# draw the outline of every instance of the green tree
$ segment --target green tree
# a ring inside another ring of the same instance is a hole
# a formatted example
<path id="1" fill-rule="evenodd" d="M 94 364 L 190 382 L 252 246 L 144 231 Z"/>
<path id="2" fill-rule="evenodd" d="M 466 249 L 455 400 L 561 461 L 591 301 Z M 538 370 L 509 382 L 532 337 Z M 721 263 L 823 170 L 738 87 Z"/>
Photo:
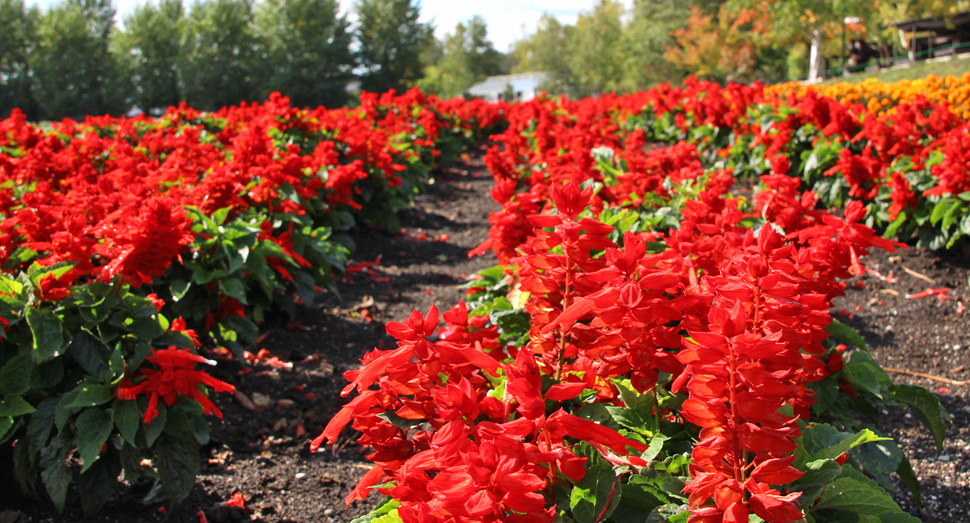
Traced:
<path id="1" fill-rule="evenodd" d="M 119 113 L 125 109 L 127 87 L 118 73 L 118 65 L 110 47 L 114 10 L 109 0 L 79 0 L 64 3 L 51 8 L 41 16 L 38 25 L 37 42 L 29 58 L 33 73 L 33 88 L 43 118 L 58 119 L 66 116 L 77 117 L 94 114 Z"/>
<path id="2" fill-rule="evenodd" d="M 361 76 L 361 89 L 373 92 L 384 92 L 392 88 L 400 91 L 420 78 L 422 73 L 421 52 L 432 36 L 431 26 L 419 22 L 419 6 L 410 0 L 357 0 L 355 7 L 358 17 L 356 33 L 359 44 L 358 59 L 361 66 L 366 70 Z"/>
<path id="3" fill-rule="evenodd" d="M 23 0 L 0 0 L 0 117 L 7 117 L 13 108 L 20 108 L 30 120 L 39 118 L 39 108 L 32 90 L 32 72 L 30 58 L 36 38 L 37 21 L 40 16 L 39 8 L 33 7 L 27 10 Z"/>
<path id="4" fill-rule="evenodd" d="M 264 97 L 274 90 L 290 97 L 294 105 L 338 107 L 346 103 L 348 96 L 346 89 L 353 76 L 354 58 L 351 49 L 352 35 L 346 15 L 338 14 L 339 4 L 337 0 L 266 0 L 261 6 L 258 15 L 258 23 L 262 40 L 268 44 L 265 59 L 267 78 L 260 93 Z"/>
<path id="5" fill-rule="evenodd" d="M 672 2 L 665 0 L 635 0 L 633 7 L 631 21 L 625 31 L 626 58 L 627 62 L 625 69 L 629 85 L 636 89 L 645 89 L 664 82 L 677 83 L 682 80 L 683 74 L 675 65 L 666 60 L 663 56 L 667 48 L 676 44 L 671 33 L 683 28 L 690 13 L 690 2 Z"/>
<path id="6" fill-rule="evenodd" d="M 487 37 L 487 26 L 483 18 L 477 15 L 466 23 L 460 22 L 456 25 L 455 32 L 447 34 L 444 40 L 425 54 L 432 60 L 426 68 L 424 76 L 417 84 L 425 91 L 445 97 L 459 96 L 472 86 L 490 76 L 501 74 L 503 70 L 504 55 L 496 50 Z"/>
<path id="7" fill-rule="evenodd" d="M 253 5 L 251 0 L 203 0 L 192 6 L 188 19 L 179 67 L 184 98 L 191 106 L 204 110 L 214 110 L 243 101 L 253 101 L 258 97 L 256 85 L 263 81 L 257 70 L 260 43 L 253 24 Z"/>
<path id="8" fill-rule="evenodd" d="M 124 21 L 124 31 L 118 35 L 118 47 L 121 59 L 125 61 L 125 70 L 133 83 L 132 101 L 145 111 L 155 108 L 162 109 L 171 105 L 177 105 L 182 98 L 178 74 L 179 59 L 185 27 L 185 12 L 181 0 L 161 0 L 158 5 L 151 2 L 139 5 Z"/>
<path id="9" fill-rule="evenodd" d="M 626 61 L 623 17 L 625 13 L 623 5 L 616 0 L 600 0 L 590 12 L 580 14 L 576 26 L 568 40 L 567 53 L 567 62 L 571 71 L 574 84 L 572 95 L 583 96 L 613 91 L 619 92 L 630 90 L 624 79 Z"/>
<path id="10" fill-rule="evenodd" d="M 574 83 L 569 65 L 566 60 L 568 42 L 574 26 L 560 23 L 554 16 L 546 13 L 538 20 L 536 32 L 514 43 L 512 53 L 514 64 L 512 73 L 544 72 L 548 75 L 547 80 L 538 88 L 554 95 L 567 94 Z"/>

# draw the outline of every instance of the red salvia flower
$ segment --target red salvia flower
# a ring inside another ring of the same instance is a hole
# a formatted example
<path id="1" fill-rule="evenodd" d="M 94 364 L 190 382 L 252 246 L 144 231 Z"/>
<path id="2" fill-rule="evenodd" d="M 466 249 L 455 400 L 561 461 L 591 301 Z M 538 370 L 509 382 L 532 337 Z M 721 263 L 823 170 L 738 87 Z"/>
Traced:
<path id="1" fill-rule="evenodd" d="M 150 423 L 158 414 L 157 405 L 160 398 L 168 406 L 174 405 L 180 395 L 197 401 L 202 405 L 204 413 L 222 417 L 222 413 L 200 389 L 200 385 L 210 386 L 217 392 L 231 392 L 235 390 L 234 386 L 218 380 L 199 370 L 194 369 L 196 363 L 215 364 L 210 361 L 187 350 L 178 349 L 174 347 L 162 350 L 155 350 L 145 359 L 157 368 L 140 368 L 134 378 L 127 377 L 116 387 L 115 396 L 120 400 L 134 400 L 138 396 L 144 394 L 149 396 L 149 403 L 143 418 L 144 423 Z"/>

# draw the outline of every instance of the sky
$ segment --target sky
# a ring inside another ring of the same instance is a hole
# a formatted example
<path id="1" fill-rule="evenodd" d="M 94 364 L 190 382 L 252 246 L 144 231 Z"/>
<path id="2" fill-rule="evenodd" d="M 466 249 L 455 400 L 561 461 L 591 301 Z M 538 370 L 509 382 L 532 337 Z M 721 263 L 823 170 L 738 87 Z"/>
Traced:
<path id="1" fill-rule="evenodd" d="M 488 26 L 489 36 L 497 50 L 507 52 L 512 42 L 534 31 L 537 23 L 542 14 L 547 12 L 555 16 L 560 22 L 574 24 L 579 13 L 591 10 L 596 0 L 421 0 L 422 21 L 433 21 L 436 27 L 436 35 L 440 38 L 454 29 L 458 22 L 465 21 L 477 14 L 484 18 Z M 138 4 L 147 0 L 115 0 L 120 20 Z M 56 3 L 60 0 L 28 0 L 28 3 L 45 7 Z M 343 13 L 350 10 L 354 0 L 340 0 Z M 632 4 L 632 0 L 626 0 L 622 2 L 628 6 Z M 187 5 L 194 0 L 184 0 Z"/>

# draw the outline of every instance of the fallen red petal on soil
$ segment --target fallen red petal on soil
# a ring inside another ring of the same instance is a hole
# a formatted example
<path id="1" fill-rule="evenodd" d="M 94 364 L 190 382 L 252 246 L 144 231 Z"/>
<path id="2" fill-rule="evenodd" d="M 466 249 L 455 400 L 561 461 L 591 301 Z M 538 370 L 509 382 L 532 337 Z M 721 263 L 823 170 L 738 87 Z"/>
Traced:
<path id="1" fill-rule="evenodd" d="M 230 499 L 220 504 L 220 506 L 231 506 L 241 508 L 245 508 L 245 500 L 241 492 L 237 491 Z"/>

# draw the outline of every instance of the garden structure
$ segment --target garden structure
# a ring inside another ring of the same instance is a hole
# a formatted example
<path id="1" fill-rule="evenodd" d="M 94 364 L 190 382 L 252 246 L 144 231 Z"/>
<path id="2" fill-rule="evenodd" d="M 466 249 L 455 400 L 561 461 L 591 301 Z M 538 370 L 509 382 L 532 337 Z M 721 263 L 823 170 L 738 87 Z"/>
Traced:
<path id="1" fill-rule="evenodd" d="M 207 114 L 177 106 L 158 119 L 91 118 L 38 127 L 16 113 L 0 123 L 0 324 L 0 430 L 3 521 L 351 521 L 668 521 L 869 522 L 965 521 L 970 500 L 967 293 L 966 235 L 970 234 L 969 76 L 884 85 L 794 86 L 720 85 L 693 80 L 631 95 L 572 100 L 544 97 L 513 104 L 430 98 L 416 92 L 364 95 L 357 110 L 294 109 L 283 96 Z"/>

